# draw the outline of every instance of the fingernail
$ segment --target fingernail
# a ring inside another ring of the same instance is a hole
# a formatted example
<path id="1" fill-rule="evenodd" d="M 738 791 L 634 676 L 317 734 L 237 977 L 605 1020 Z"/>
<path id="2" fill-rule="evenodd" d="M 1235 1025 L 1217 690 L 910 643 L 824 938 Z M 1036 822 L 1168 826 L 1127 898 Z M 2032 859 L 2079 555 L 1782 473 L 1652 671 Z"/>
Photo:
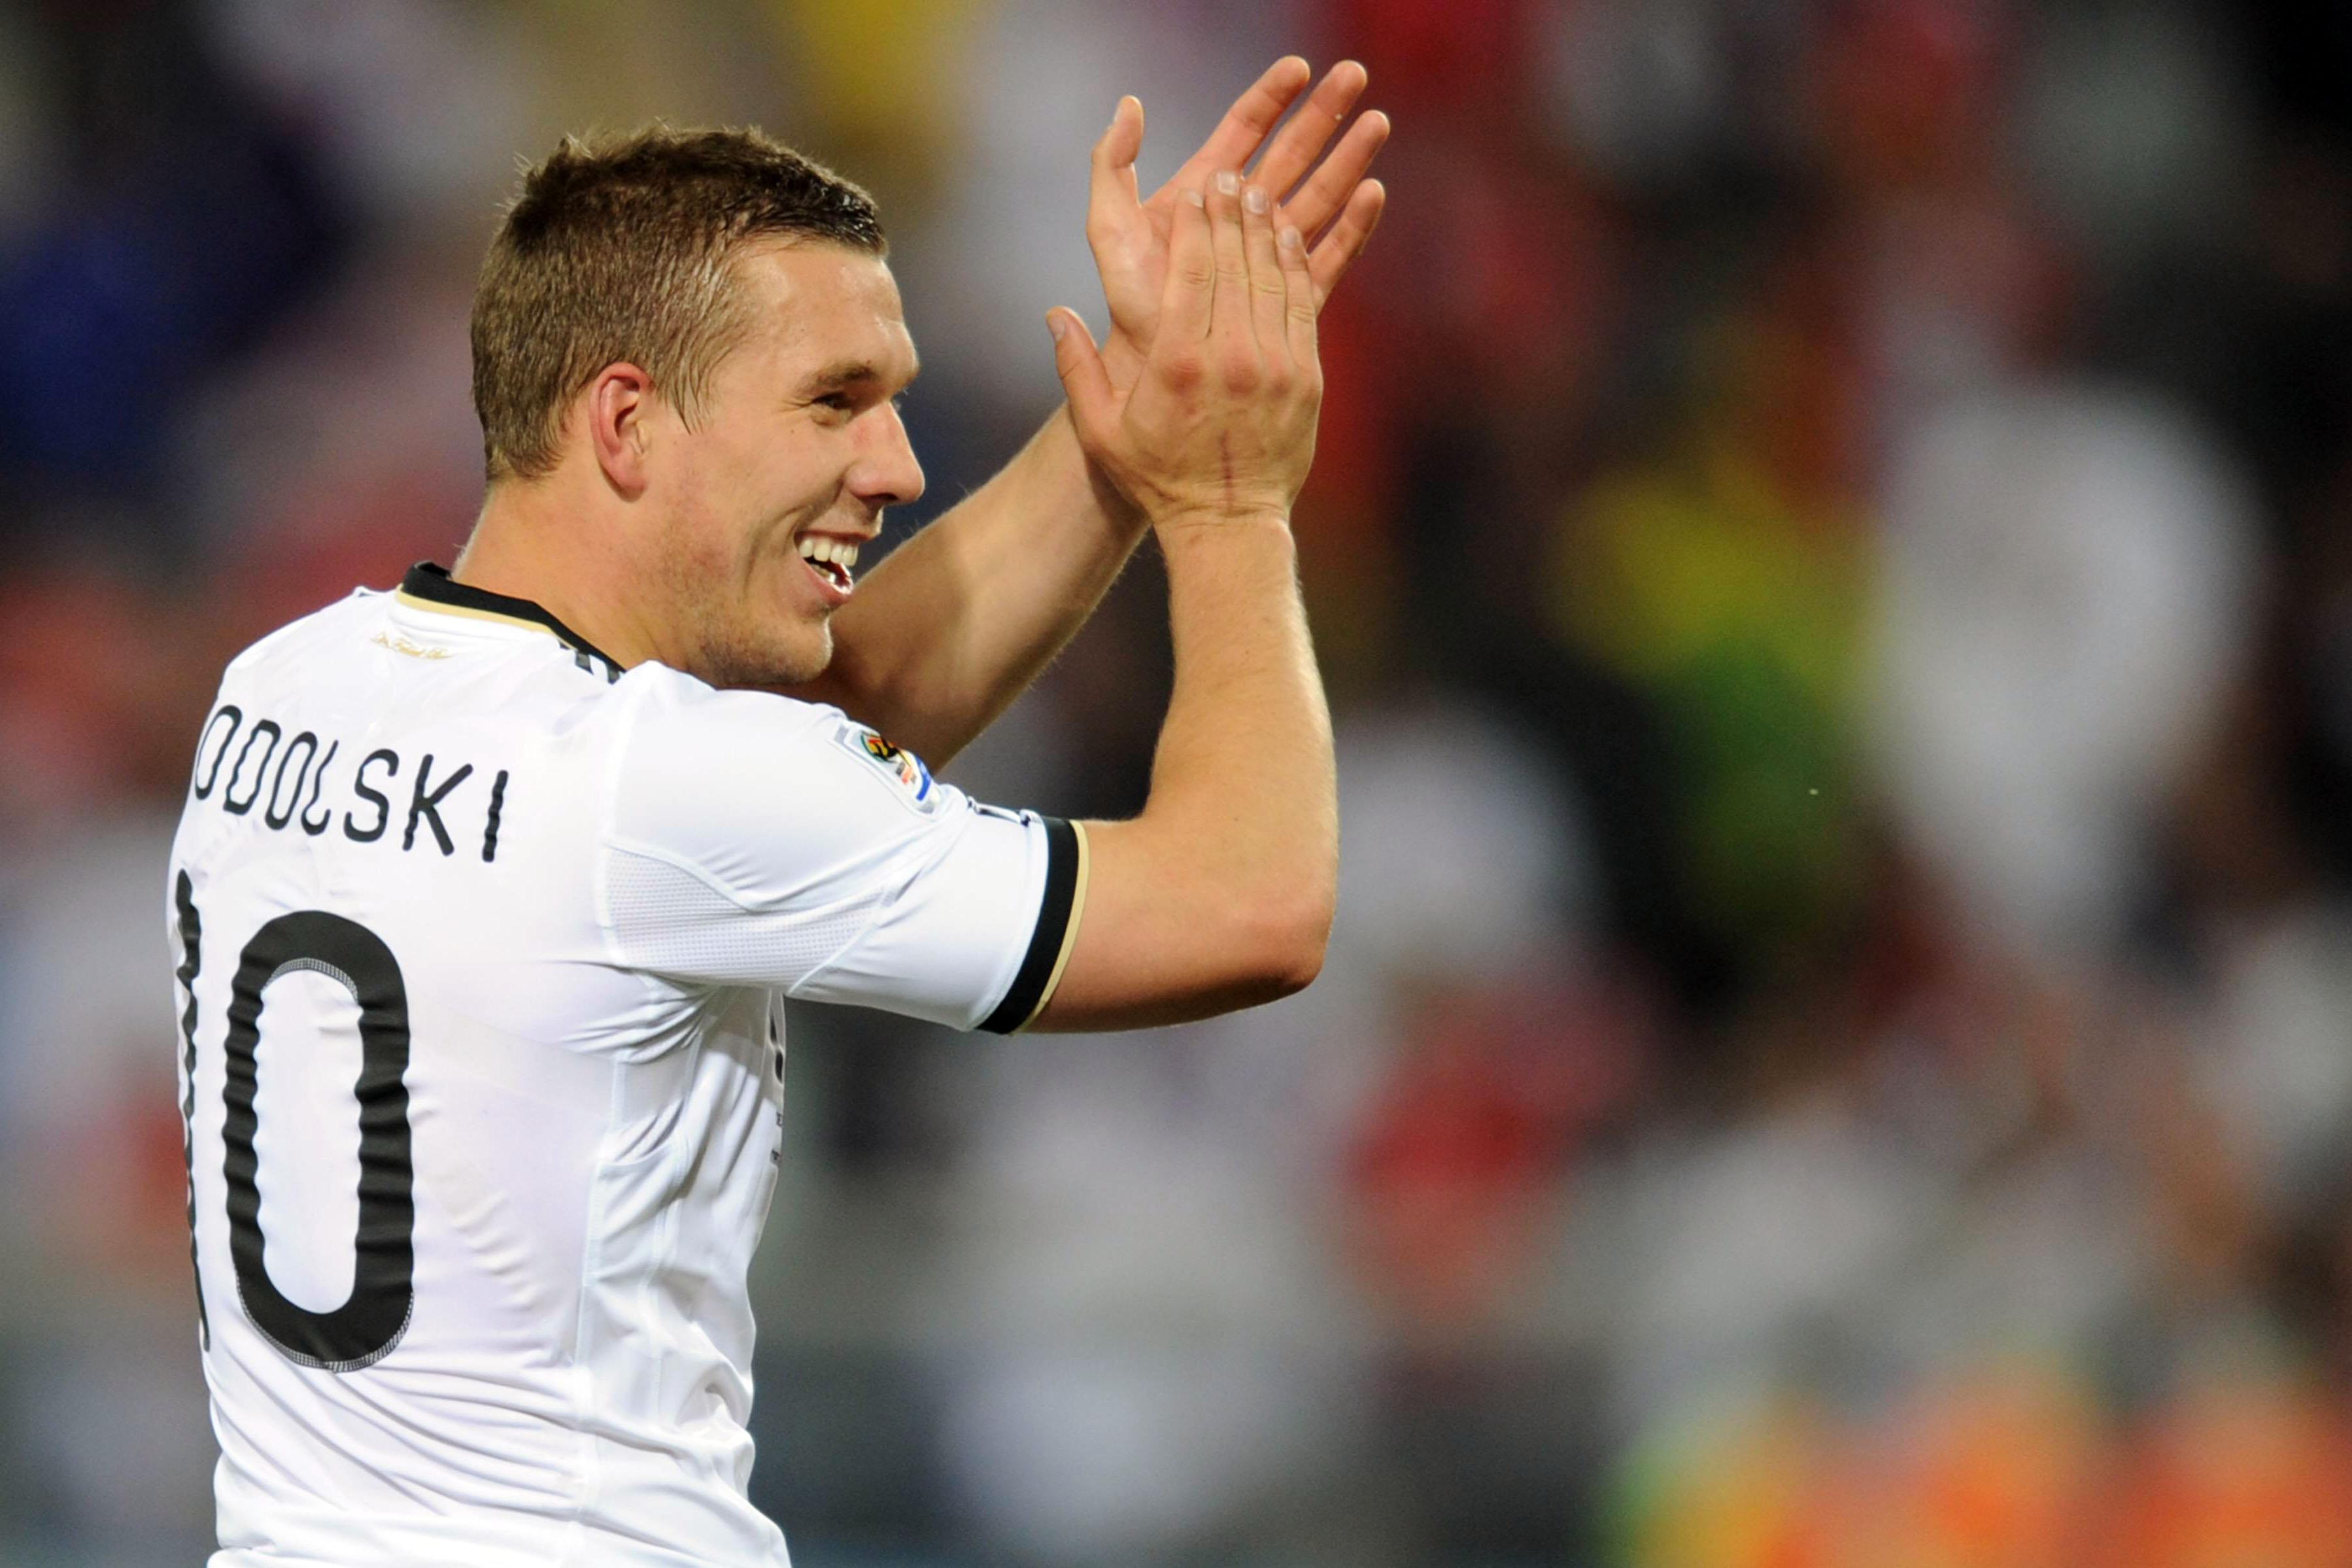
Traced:
<path id="1" fill-rule="evenodd" d="M 1244 195 L 1244 205 L 1250 213 L 1262 215 L 1267 211 L 1270 204 L 1267 194 L 1263 187 L 1251 186 Z"/>
<path id="2" fill-rule="evenodd" d="M 1297 249 L 1302 242 L 1301 231 L 1295 226 L 1286 226 L 1279 232 L 1278 242 L 1285 249 Z"/>
<path id="3" fill-rule="evenodd" d="M 1066 333 L 1066 321 L 1063 316 L 1056 312 L 1049 315 L 1048 321 L 1050 335 L 1058 342 Z"/>
<path id="4" fill-rule="evenodd" d="M 1190 204 L 1197 207 L 1204 206 L 1204 197 L 1202 192 L 1196 189 L 1187 188 L 1183 193 L 1184 199 Z"/>
<path id="5" fill-rule="evenodd" d="M 1237 193 L 1240 187 L 1240 177 L 1236 172 L 1228 170 L 1219 172 L 1216 176 L 1216 187 L 1220 194 L 1230 196 Z"/>

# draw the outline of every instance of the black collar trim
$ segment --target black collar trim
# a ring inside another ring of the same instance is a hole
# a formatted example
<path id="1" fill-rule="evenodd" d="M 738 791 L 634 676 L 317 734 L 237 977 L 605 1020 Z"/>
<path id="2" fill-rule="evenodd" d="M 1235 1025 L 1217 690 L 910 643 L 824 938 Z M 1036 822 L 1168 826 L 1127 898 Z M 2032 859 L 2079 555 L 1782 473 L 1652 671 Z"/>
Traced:
<path id="1" fill-rule="evenodd" d="M 428 603 L 527 622 L 544 627 L 576 653 L 588 656 L 605 664 L 617 676 L 621 664 L 570 628 L 545 608 L 531 601 L 492 592 L 454 580 L 446 568 L 427 561 L 414 564 L 403 578 L 400 593 Z"/>

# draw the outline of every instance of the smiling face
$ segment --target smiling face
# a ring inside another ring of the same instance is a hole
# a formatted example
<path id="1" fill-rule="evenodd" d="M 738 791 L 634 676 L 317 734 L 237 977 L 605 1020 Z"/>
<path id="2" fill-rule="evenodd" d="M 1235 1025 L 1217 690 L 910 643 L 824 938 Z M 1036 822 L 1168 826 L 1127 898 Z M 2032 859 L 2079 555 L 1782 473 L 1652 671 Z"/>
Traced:
<path id="1" fill-rule="evenodd" d="M 881 257 L 821 240 L 752 245 L 736 258 L 742 336 L 719 363 L 694 421 L 665 416 L 646 500 L 654 503 L 661 539 L 656 557 L 667 622 L 664 659 L 719 688 L 770 688 L 802 684 L 822 672 L 831 658 L 830 616 L 851 596 L 856 546 L 878 533 L 883 508 L 919 498 L 924 482 L 894 401 L 918 370 L 895 281 Z"/>

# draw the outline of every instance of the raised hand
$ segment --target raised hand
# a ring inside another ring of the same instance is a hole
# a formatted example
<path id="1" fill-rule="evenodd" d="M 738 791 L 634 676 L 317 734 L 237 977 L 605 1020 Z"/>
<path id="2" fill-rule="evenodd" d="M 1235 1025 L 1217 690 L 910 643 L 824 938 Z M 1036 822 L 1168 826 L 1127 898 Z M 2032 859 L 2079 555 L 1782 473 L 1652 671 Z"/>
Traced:
<path id="1" fill-rule="evenodd" d="M 1277 136 L 1274 129 L 1312 78 L 1307 62 L 1293 55 L 1277 61 L 1234 103 L 1208 140 L 1150 200 L 1140 199 L 1134 166 L 1145 131 L 1142 107 L 1133 97 L 1123 98 L 1093 154 L 1087 234 L 1101 278 L 1113 327 L 1103 352 L 1115 384 L 1131 384 L 1153 340 L 1182 192 L 1206 192 L 1219 172 L 1241 173 L 1259 158 L 1248 179 L 1274 200 L 1273 227 L 1296 226 L 1305 246 L 1312 309 L 1318 309 L 1367 243 L 1384 205 L 1384 187 L 1364 176 L 1390 132 L 1388 118 L 1376 110 L 1361 115 L 1331 144 L 1368 83 L 1367 72 L 1353 60 L 1334 67 Z"/>
<path id="2" fill-rule="evenodd" d="M 1306 238 L 1297 226 L 1279 220 L 1270 190 L 1224 169 L 1212 175 L 1210 191 L 1179 190 L 1150 349 L 1130 389 L 1116 386 L 1082 320 L 1066 309 L 1052 314 L 1056 360 L 1078 436 L 1090 458 L 1161 531 L 1251 519 L 1285 520 L 1311 465 L 1322 385 L 1317 344 L 1318 286 Z"/>

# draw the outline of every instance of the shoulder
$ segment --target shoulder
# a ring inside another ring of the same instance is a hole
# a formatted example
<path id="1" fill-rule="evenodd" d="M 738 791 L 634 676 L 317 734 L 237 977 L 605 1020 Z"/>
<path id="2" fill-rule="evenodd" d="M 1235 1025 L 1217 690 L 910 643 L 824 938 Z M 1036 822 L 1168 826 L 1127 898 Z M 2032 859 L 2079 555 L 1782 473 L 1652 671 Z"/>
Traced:
<path id="1" fill-rule="evenodd" d="M 691 676 L 659 664 L 644 664 L 628 670 L 612 689 L 612 719 L 622 729 L 621 759 L 624 770 L 645 786 L 667 783 L 688 785 L 717 764 L 769 763 L 799 756 L 816 742 L 827 721 L 841 718 L 837 710 L 767 692 L 718 689 Z"/>
<path id="2" fill-rule="evenodd" d="M 649 664 L 628 671 L 615 689 L 626 711 L 621 757 L 625 788 L 641 795 L 716 805 L 751 799 L 764 812 L 806 793 L 845 808 L 863 804 L 924 817 L 937 811 L 943 791 L 919 759 L 833 706 L 763 691 L 720 690 L 666 667 Z"/>
<path id="3" fill-rule="evenodd" d="M 836 708 L 767 692 L 717 689 L 665 667 L 645 666 L 627 672 L 615 689 L 628 710 L 617 753 L 613 835 L 622 846 L 654 848 L 712 868 L 769 852 L 828 860 L 903 842 L 941 826 L 962 803 L 960 793 L 935 781 L 924 763 Z"/>
<path id="4" fill-rule="evenodd" d="M 359 586 L 341 598 L 281 626 L 250 644 L 228 660 L 224 675 L 248 674 L 281 662 L 306 658 L 322 643 L 341 638 L 358 623 L 377 615 L 385 595 L 381 591 Z"/>

